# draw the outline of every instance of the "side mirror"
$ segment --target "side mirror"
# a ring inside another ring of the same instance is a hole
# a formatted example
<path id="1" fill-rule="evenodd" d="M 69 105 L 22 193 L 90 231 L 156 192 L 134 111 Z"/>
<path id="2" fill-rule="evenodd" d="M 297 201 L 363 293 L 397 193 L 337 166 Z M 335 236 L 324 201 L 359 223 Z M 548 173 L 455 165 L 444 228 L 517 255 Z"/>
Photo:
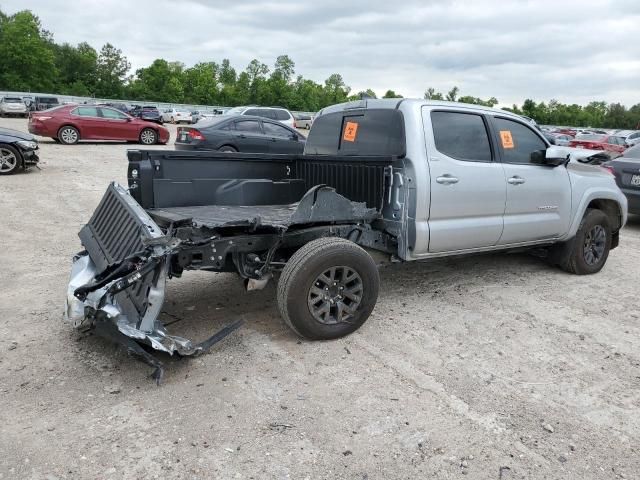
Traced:
<path id="1" fill-rule="evenodd" d="M 299 139 L 300 138 L 296 135 L 298 134 L 292 133 L 290 137 L 290 139 L 294 141 L 298 141 Z"/>
<path id="2" fill-rule="evenodd" d="M 133 121 L 132 120 L 132 118 L 130 117 L 126 117 L 126 121 L 129 122 Z"/>
<path id="3" fill-rule="evenodd" d="M 533 164 L 555 167 L 565 164 L 567 161 L 567 152 L 561 147 L 552 146 L 544 150 L 540 150 L 532 152 L 530 158 L 530 162 Z"/>

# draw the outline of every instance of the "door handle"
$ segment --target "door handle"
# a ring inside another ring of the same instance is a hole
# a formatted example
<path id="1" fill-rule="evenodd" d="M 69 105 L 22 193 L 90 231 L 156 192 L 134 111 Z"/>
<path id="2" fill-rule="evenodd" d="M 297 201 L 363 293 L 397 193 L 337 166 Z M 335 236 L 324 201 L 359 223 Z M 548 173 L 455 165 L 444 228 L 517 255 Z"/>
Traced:
<path id="1" fill-rule="evenodd" d="M 247 138 L 246 135 L 242 134 L 238 134 L 237 137 L 240 138 L 244 139 Z"/>
<path id="2" fill-rule="evenodd" d="M 449 174 L 445 174 L 442 176 L 440 176 L 436 178 L 436 182 L 441 184 L 445 184 L 445 185 L 458 183 L 459 179 Z"/>
<path id="3" fill-rule="evenodd" d="M 513 176 L 507 180 L 508 183 L 513 185 L 517 185 L 525 183 L 525 179 L 521 177 L 517 176 Z"/>

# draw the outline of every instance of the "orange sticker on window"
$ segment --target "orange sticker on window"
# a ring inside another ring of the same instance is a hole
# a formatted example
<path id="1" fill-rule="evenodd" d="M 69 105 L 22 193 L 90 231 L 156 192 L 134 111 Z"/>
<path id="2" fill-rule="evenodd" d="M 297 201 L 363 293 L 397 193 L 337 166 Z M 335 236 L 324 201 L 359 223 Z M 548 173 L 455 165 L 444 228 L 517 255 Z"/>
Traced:
<path id="1" fill-rule="evenodd" d="M 356 140 L 357 131 L 358 127 L 358 123 L 348 121 L 345 126 L 344 128 L 343 139 L 344 141 L 353 142 Z"/>
<path id="2" fill-rule="evenodd" d="M 514 148 L 514 144 L 511 132 L 507 130 L 508 131 L 500 131 L 501 142 L 504 149 L 512 149 Z"/>

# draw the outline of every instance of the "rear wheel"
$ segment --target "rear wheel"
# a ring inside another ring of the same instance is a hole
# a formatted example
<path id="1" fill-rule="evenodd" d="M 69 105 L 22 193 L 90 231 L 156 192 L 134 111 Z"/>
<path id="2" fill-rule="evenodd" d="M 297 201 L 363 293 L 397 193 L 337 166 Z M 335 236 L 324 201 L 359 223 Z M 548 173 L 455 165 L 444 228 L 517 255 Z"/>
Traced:
<path id="1" fill-rule="evenodd" d="M 602 269 L 608 257 L 611 245 L 612 235 L 610 223 L 606 214 L 600 210 L 594 209 L 588 209 L 584 216 L 574 239 L 564 245 L 556 247 L 562 249 L 558 259 L 558 264 L 562 269 L 571 273 L 582 275 L 597 273 Z"/>
<path id="2" fill-rule="evenodd" d="M 379 285 L 379 275 L 375 263 L 369 254 L 353 242 L 340 238 L 321 238 L 305 244 L 287 262 L 282 272 L 278 285 L 278 308 L 285 323 L 300 336 L 314 340 L 335 339 L 351 333 L 356 330 L 367 320 L 377 301 Z"/>
<path id="3" fill-rule="evenodd" d="M 226 145 L 221 147 L 217 150 L 220 152 L 235 153 L 239 152 L 235 148 L 231 146 Z"/>
<path id="4" fill-rule="evenodd" d="M 156 143 L 157 143 L 158 137 L 157 133 L 152 129 L 150 128 L 146 128 L 141 131 L 139 139 L 141 144 L 148 145 L 152 145 Z"/>
<path id="5" fill-rule="evenodd" d="M 17 149 L 16 149 L 10 145 L 0 144 L 0 175 L 7 175 L 15 173 L 22 164 L 21 156 Z"/>
<path id="6" fill-rule="evenodd" d="M 77 143 L 80 139 L 78 130 L 74 127 L 70 126 L 63 126 L 58 132 L 58 138 L 61 143 L 69 145 Z"/>

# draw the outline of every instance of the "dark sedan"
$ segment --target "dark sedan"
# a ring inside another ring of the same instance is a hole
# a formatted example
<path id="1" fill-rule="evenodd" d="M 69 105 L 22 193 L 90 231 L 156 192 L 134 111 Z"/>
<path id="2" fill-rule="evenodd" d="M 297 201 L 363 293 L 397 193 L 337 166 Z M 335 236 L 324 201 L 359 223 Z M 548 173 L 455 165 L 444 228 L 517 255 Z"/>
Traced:
<path id="1" fill-rule="evenodd" d="M 14 130 L 4 128 L 0 128 L 0 175 L 4 175 L 13 174 L 21 168 L 26 169 L 31 166 L 37 164 L 39 160 L 37 153 L 38 147 L 38 143 L 33 135 Z"/>
<path id="2" fill-rule="evenodd" d="M 156 106 L 144 106 L 136 105 L 128 112 L 131 116 L 139 118 L 143 120 L 150 121 L 159 124 L 163 124 L 162 115 Z"/>
<path id="3" fill-rule="evenodd" d="M 253 116 L 222 116 L 214 118 L 201 120 L 195 127 L 179 127 L 175 144 L 176 150 L 217 150 L 223 152 L 261 153 L 290 154 L 298 154 L 303 152 L 306 138 L 295 130 L 279 122 Z"/>
<path id="4" fill-rule="evenodd" d="M 640 214 L 640 145 L 626 149 L 623 155 L 614 159 L 604 164 L 604 167 L 613 173 L 617 184 L 628 199 L 628 207 L 629 213 L 636 214 Z"/>

